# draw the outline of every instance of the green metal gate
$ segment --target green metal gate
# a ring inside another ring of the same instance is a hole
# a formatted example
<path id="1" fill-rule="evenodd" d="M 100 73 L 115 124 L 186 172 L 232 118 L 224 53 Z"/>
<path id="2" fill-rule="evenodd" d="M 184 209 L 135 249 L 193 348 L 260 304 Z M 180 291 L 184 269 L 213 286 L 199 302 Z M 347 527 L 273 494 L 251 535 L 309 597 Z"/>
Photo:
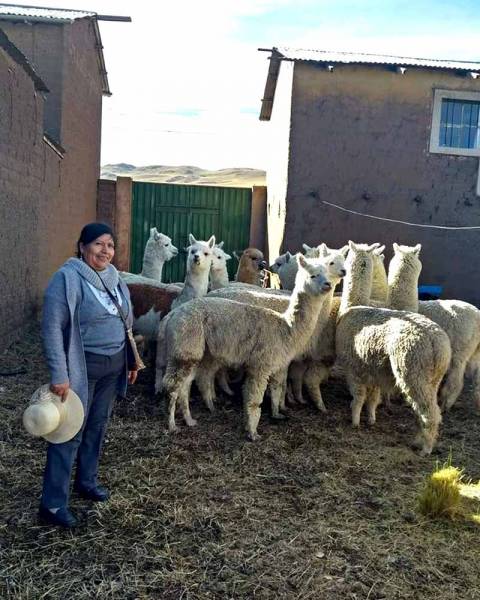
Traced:
<path id="1" fill-rule="evenodd" d="M 141 272 L 144 249 L 152 227 L 171 237 L 174 244 L 180 251 L 188 245 L 188 234 L 192 233 L 197 240 L 207 240 L 214 233 L 217 243 L 224 240 L 224 250 L 231 255 L 234 250 L 241 251 L 249 245 L 252 192 L 250 188 L 237 188 L 138 182 L 133 182 L 132 203 L 131 254 L 130 271 L 136 273 Z M 178 256 L 167 263 L 164 267 L 162 278 L 165 282 L 184 281 L 186 255 L 181 251 Z M 230 278 L 233 278 L 238 262 L 233 258 L 227 262 Z"/>

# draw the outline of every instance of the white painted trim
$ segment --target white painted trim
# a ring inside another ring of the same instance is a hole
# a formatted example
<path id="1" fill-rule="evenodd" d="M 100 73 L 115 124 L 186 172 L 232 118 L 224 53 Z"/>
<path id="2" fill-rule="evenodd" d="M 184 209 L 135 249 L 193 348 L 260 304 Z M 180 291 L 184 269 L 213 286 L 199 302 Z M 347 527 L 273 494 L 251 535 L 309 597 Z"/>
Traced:
<path id="1" fill-rule="evenodd" d="M 437 153 L 453 155 L 468 156 L 480 156 L 480 148 L 467 149 L 463 148 L 456 148 L 440 146 L 438 142 L 439 138 L 442 100 L 446 98 L 450 99 L 475 101 L 480 103 L 480 92 L 461 91 L 451 90 L 442 90 L 438 89 L 434 91 L 432 122 L 429 151 L 432 153 Z"/>
<path id="2" fill-rule="evenodd" d="M 480 158 L 479 161 L 479 166 L 477 180 L 476 192 L 477 196 L 480 196 Z"/>

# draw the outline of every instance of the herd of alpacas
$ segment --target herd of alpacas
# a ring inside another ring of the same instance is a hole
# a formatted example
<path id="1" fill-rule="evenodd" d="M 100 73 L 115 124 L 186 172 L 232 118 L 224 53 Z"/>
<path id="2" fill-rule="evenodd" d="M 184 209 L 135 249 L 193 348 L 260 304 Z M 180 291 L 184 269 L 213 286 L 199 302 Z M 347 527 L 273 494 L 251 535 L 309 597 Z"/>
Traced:
<path id="1" fill-rule="evenodd" d="M 260 250 L 248 247 L 241 255 L 235 281 L 229 281 L 226 262 L 232 258 L 212 236 L 208 241 L 199 241 L 189 234 L 185 282 L 165 285 L 161 280 L 163 264 L 179 255 L 170 238 L 153 228 L 146 246 L 141 274 L 121 273 L 130 290 L 134 314 L 134 331 L 146 341 L 149 348 L 155 350 L 155 391 L 164 393 L 168 400 L 168 431 L 176 431 L 175 412 L 178 405 L 188 426 L 196 425 L 189 408 L 190 389 L 194 380 L 207 408 L 213 412 L 217 385 L 228 394 L 232 394 L 229 377 L 243 378 L 243 399 L 246 434 L 251 441 L 257 440 L 262 401 L 267 389 L 271 400 L 271 416 L 275 419 L 285 418 L 286 401 L 305 404 L 305 392 L 319 411 L 327 411 L 320 389 L 335 365 L 345 378 L 351 397 L 352 426 L 359 427 L 362 409 L 366 404 L 368 424 L 375 424 L 377 405 L 401 395 L 416 416 L 418 431 L 413 443 L 423 456 L 431 453 L 438 437 L 442 411 L 450 409 L 461 393 L 466 375 L 470 376 L 476 405 L 480 410 L 480 312 L 474 305 L 458 300 L 418 301 L 418 282 L 421 269 L 420 244 L 410 247 L 393 244 L 394 255 L 387 270 L 384 264 L 384 247 L 380 243 L 358 244 L 351 241 L 341 249 L 330 249 L 323 243 L 313 247 L 303 244 L 304 254 L 283 254 L 267 269 L 280 277 L 282 289 L 262 288 L 262 276 L 267 265 Z M 334 292 L 343 279 L 342 294 Z"/>

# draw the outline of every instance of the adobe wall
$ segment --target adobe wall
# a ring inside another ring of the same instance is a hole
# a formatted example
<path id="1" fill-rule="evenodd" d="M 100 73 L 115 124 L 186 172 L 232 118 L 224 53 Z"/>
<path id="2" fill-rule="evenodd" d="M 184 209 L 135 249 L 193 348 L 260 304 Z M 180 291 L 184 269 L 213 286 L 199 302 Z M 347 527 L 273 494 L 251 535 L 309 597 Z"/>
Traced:
<path id="1" fill-rule="evenodd" d="M 476 194 L 479 158 L 429 153 L 434 88 L 480 91 L 480 81 L 439 71 L 407 69 L 404 76 L 385 69 L 360 66 L 340 66 L 332 72 L 304 63 L 297 63 L 294 71 L 290 154 L 285 231 L 282 247 L 293 251 L 300 250 L 302 242 L 313 244 L 323 241 L 333 247 L 340 247 L 349 239 L 360 242 L 380 241 L 387 244 L 387 264 L 391 256 L 391 245 L 394 241 L 405 244 L 423 243 L 421 283 L 444 285 L 444 297 L 454 297 L 477 303 L 480 299 L 480 289 L 477 265 L 480 248 L 480 231 L 451 231 L 414 227 L 370 219 L 346 213 L 322 204 L 323 199 L 358 212 L 415 223 L 460 226 L 480 225 L 480 198 Z"/>
<path id="2" fill-rule="evenodd" d="M 21 67 L 0 49 L 0 102 L 0 221 L 1 225 L 0 244 L 0 348 L 4 347 L 19 333 L 26 322 L 37 313 L 42 292 L 38 276 L 40 265 L 39 249 L 43 233 L 39 225 L 41 208 L 49 186 L 55 177 L 55 155 L 43 140 L 43 118 L 44 98 L 36 91 L 32 80 Z"/>
<path id="3" fill-rule="evenodd" d="M 39 214 L 39 228 L 44 233 L 39 243 L 39 284 L 44 287 L 52 274 L 75 250 L 75 244 L 83 225 L 96 219 L 97 182 L 100 171 L 100 147 L 101 135 L 102 85 L 93 26 L 90 20 L 83 19 L 62 26 L 42 23 L 29 24 L 8 22 L 1 22 L 12 42 L 16 44 L 32 63 L 37 72 L 51 90 L 46 96 L 46 119 L 47 131 L 55 133 L 54 137 L 65 150 L 63 160 L 56 156 L 54 173 L 49 173 L 51 184 Z"/>

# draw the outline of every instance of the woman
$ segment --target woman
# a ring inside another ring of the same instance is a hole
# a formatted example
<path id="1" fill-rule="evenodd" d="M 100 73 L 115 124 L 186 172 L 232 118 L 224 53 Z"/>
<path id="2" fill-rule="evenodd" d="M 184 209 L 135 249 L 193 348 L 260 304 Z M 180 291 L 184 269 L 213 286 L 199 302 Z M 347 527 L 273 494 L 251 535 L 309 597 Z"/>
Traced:
<path id="1" fill-rule="evenodd" d="M 76 472 L 74 488 L 82 498 L 100 502 L 108 500 L 109 492 L 97 482 L 99 456 L 116 394 L 125 395 L 127 383 L 135 383 L 137 372 L 133 366 L 127 367 L 126 335 L 124 323 L 119 314 L 118 305 L 130 328 L 132 320 L 132 310 L 127 286 L 123 283 L 111 261 L 114 255 L 114 236 L 110 227 L 102 223 L 90 223 L 82 229 L 77 245 L 77 258 L 71 258 L 53 275 L 45 294 L 43 312 L 42 333 L 44 349 L 51 378 L 50 390 L 64 399 L 70 387 L 80 398 L 84 407 L 85 417 L 81 430 L 69 442 L 48 445 L 47 455 L 39 517 L 46 523 L 71 528 L 79 523 L 68 507 L 71 475 L 76 458 Z"/>

